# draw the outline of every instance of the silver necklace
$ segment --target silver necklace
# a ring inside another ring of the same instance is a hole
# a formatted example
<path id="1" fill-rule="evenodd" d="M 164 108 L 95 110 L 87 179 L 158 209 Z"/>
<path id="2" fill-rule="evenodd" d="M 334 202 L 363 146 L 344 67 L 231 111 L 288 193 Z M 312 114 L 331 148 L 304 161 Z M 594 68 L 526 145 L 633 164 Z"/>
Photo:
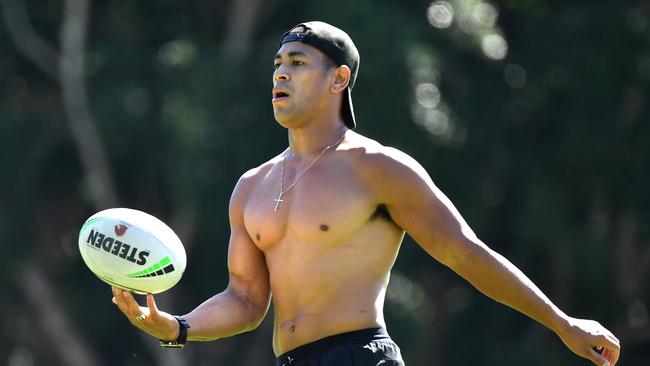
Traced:
<path id="1" fill-rule="evenodd" d="M 300 172 L 292 183 L 285 189 L 283 189 L 285 158 L 282 159 L 281 168 L 281 172 L 280 191 L 278 197 L 274 199 L 275 203 L 274 212 L 278 212 L 277 211 L 281 202 L 285 201 L 282 199 L 283 195 L 293 188 L 298 181 L 330 148 L 338 146 L 341 143 L 345 136 L 345 132 L 338 140 L 335 144 L 326 146 L 307 166 L 305 169 Z"/>

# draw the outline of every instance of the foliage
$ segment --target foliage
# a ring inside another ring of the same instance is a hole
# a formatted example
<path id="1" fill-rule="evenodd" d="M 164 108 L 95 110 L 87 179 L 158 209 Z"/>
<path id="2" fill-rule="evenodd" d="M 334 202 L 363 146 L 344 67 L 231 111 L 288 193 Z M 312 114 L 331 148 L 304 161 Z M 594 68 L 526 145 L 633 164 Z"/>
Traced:
<path id="1" fill-rule="evenodd" d="M 650 290 L 646 281 L 650 259 L 650 194 L 648 190 L 650 151 L 650 9 L 643 1 L 606 1 L 586 7 L 580 3 L 537 0 L 488 3 L 479 0 L 419 1 L 258 1 L 250 39 L 235 40 L 251 44 L 241 52 L 227 46 L 237 1 L 137 2 L 108 0 L 92 3 L 86 59 L 90 106 L 124 206 L 142 209 L 169 220 L 181 216 L 194 223 L 188 231 L 189 268 L 180 286 L 172 290 L 166 308 L 181 313 L 226 286 L 227 201 L 238 176 L 286 147 L 285 132 L 274 121 L 269 101 L 273 55 L 282 32 L 304 19 L 323 19 L 348 31 L 361 52 L 360 74 L 353 94 L 359 132 L 406 151 L 420 161 L 484 241 L 513 261 L 568 313 L 597 319 L 614 330 L 624 344 L 622 364 L 648 364 Z M 149 364 L 155 361 L 143 342 L 111 306 L 109 291 L 80 264 L 75 241 L 80 224 L 93 213 L 92 183 L 86 179 L 61 103 L 61 89 L 19 51 L 6 27 L 0 23 L 0 162 L 5 176 L 0 182 L 0 230 L 3 240 L 2 274 L 3 299 L 0 310 L 4 326 L 0 357 L 8 362 L 63 363 L 48 356 L 54 346 L 40 342 L 42 329 L 21 289 L 21 263 L 34 262 L 46 272 L 70 318 L 91 348 L 107 364 Z M 481 295 L 406 239 L 396 265 L 386 307 L 390 332 L 400 344 L 408 364 L 582 365 L 552 333 Z M 269 320 L 256 333 L 190 347 L 190 358 L 198 364 L 218 362 L 245 364 L 237 357 L 254 346 L 271 363 Z M 26 6 L 36 30 L 49 42 L 56 43 L 63 5 L 57 2 L 44 6 L 31 2 Z M 119 339 L 123 350 L 105 346 Z"/>

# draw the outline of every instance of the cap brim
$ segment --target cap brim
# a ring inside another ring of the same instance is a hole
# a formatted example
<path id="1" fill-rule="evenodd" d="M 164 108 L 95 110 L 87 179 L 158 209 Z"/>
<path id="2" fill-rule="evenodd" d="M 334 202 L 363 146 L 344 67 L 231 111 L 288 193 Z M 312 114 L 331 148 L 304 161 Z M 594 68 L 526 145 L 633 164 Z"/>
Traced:
<path id="1" fill-rule="evenodd" d="M 344 121 L 348 128 L 353 129 L 356 127 L 356 123 L 355 119 L 354 112 L 351 95 L 351 91 L 349 87 L 347 87 L 344 92 L 342 107 L 342 116 Z"/>

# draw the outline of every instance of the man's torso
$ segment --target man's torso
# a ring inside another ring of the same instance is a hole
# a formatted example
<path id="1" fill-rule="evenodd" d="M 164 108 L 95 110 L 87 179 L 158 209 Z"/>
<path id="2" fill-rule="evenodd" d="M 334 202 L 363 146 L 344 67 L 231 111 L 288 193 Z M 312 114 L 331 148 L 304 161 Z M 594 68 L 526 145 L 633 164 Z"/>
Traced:
<path id="1" fill-rule="evenodd" d="M 328 151 L 308 170 L 299 179 L 293 188 L 283 195 L 277 211 L 274 210 L 280 187 L 283 154 L 257 168 L 254 182 L 247 196 L 244 208 L 244 223 L 249 236 L 265 256 L 269 272 L 275 313 L 273 346 L 277 355 L 302 345 L 327 336 L 370 327 L 385 327 L 382 309 L 389 273 L 394 262 L 404 233 L 392 220 L 372 190 L 372 179 L 378 179 L 367 174 L 364 168 L 364 158 L 382 148 L 378 143 L 350 132 L 346 141 L 334 151 Z M 297 173 L 288 162 L 285 167 L 283 188 L 288 187 L 309 162 L 299 164 Z"/>

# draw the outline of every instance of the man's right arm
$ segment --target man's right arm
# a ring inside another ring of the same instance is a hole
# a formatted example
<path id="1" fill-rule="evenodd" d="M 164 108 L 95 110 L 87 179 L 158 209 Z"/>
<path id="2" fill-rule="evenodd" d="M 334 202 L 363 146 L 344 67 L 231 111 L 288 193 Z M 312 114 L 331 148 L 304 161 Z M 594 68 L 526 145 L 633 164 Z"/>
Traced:
<path id="1" fill-rule="evenodd" d="M 226 337 L 254 329 L 262 322 L 270 303 L 270 282 L 264 255 L 253 242 L 245 229 L 243 215 L 244 205 L 254 177 L 248 172 L 239 181 L 232 194 L 229 211 L 231 230 L 228 252 L 229 285 L 224 291 L 210 298 L 183 317 L 189 322 L 188 340 L 209 340 Z M 180 330 L 177 322 L 170 314 L 157 310 L 152 294 L 147 296 L 147 307 L 140 307 L 129 292 L 113 289 L 114 296 L 113 301 L 127 317 L 133 325 L 157 338 L 165 340 L 175 340 Z M 145 315 L 145 321 L 135 320 L 140 315 Z"/>
<path id="2" fill-rule="evenodd" d="M 221 338 L 248 331 L 257 327 L 263 319 L 269 307 L 270 301 L 270 289 L 269 274 L 264 255 L 254 243 L 245 228 L 243 214 L 246 197 L 252 185 L 253 177 L 246 174 L 240 180 L 234 190 L 230 204 L 230 216 L 231 234 L 228 252 L 229 285 L 225 290 L 209 299 L 188 314 L 184 316 L 191 327 L 188 331 L 188 340 L 207 340 Z"/>

